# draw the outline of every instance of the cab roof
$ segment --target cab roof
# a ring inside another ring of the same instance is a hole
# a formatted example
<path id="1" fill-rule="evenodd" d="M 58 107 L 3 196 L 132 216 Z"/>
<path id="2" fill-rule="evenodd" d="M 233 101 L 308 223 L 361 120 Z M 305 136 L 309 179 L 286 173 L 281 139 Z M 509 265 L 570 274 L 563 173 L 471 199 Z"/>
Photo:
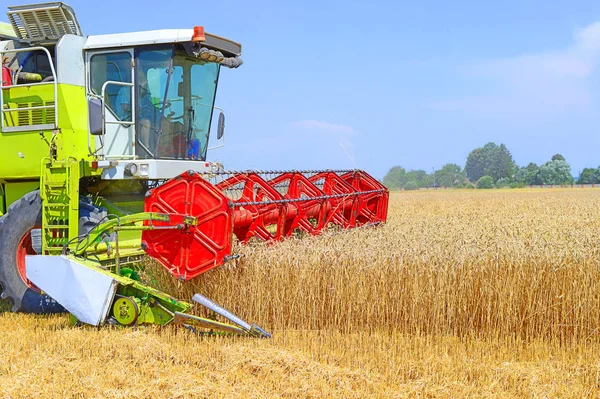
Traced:
<path id="1" fill-rule="evenodd" d="M 194 33 L 194 29 L 169 29 L 165 30 L 157 30 L 115 34 L 93 35 L 88 36 L 83 49 L 115 48 L 139 46 L 147 44 L 176 43 L 190 42 Z M 223 52 L 227 56 L 241 56 L 241 44 L 206 32 L 205 36 L 206 40 L 201 45 Z"/>

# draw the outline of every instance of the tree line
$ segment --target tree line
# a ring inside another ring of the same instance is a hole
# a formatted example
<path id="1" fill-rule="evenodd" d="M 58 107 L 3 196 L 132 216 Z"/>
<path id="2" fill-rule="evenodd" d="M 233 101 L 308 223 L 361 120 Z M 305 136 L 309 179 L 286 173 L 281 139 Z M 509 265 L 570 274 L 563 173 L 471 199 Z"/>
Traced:
<path id="1" fill-rule="evenodd" d="M 406 170 L 400 166 L 393 166 L 384 177 L 383 182 L 389 189 L 396 189 L 403 188 L 408 190 L 429 187 L 457 187 L 469 188 L 518 187 L 523 187 L 529 185 L 562 185 L 575 183 L 570 166 L 561 154 L 556 154 L 548 161 L 539 166 L 534 163 L 530 163 L 526 166 L 520 167 L 515 163 L 511 154 L 507 147 L 503 144 L 498 145 L 491 141 L 482 147 L 472 150 L 467 157 L 464 168 L 454 163 L 445 164 L 441 169 L 428 173 L 424 170 Z M 600 165 L 597 169 L 586 168 L 581 172 L 576 184 L 593 184 L 600 183 Z"/>

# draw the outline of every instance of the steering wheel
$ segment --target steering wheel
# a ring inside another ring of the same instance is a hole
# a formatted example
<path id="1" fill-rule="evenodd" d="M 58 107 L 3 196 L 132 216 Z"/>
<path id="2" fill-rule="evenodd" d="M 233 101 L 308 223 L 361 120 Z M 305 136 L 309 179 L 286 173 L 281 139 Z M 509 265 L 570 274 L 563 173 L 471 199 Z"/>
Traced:
<path id="1" fill-rule="evenodd" d="M 162 113 L 172 105 L 170 101 L 165 101 L 167 102 L 159 102 L 155 104 L 153 103 L 147 104 L 139 108 L 140 114 L 144 113 L 145 111 L 158 112 L 159 114 Z M 170 118 L 170 116 L 165 116 L 166 119 Z"/>

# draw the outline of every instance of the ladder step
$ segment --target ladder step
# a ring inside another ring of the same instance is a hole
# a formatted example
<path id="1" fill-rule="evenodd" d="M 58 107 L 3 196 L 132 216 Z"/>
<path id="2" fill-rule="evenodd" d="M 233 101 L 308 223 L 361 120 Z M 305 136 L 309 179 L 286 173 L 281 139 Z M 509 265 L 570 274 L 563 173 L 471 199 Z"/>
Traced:
<path id="1" fill-rule="evenodd" d="M 61 239 L 47 239 L 47 245 L 50 247 L 54 247 L 61 246 L 67 243 L 67 240 Z"/>
<path id="2" fill-rule="evenodd" d="M 46 164 L 46 168 L 49 169 L 65 169 L 66 167 L 66 165 L 64 161 L 55 161 L 50 164 Z"/>
<path id="3" fill-rule="evenodd" d="M 46 252 L 48 252 L 50 254 L 54 253 L 59 254 L 61 254 L 63 249 L 62 247 L 48 247 L 47 249 L 46 247 Z"/>

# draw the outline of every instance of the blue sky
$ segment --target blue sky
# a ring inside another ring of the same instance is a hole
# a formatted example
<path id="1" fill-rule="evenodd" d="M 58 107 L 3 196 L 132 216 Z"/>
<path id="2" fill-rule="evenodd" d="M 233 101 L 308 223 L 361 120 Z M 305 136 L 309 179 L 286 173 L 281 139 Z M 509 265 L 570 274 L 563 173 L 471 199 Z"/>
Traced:
<path id="1" fill-rule="evenodd" d="M 600 165 L 600 125 L 600 6 L 599 2 L 505 1 L 500 2 L 440 1 L 289 1 L 113 1 L 70 0 L 85 34 L 113 33 L 143 30 L 205 26 L 206 31 L 242 42 L 244 65 L 236 70 L 223 69 L 216 103 L 227 111 L 226 146 L 209 154 L 210 159 L 223 162 L 228 169 L 362 168 L 381 178 L 392 165 L 429 171 L 451 161 L 463 166 L 469 151 L 490 141 L 506 143 L 519 165 L 546 162 L 557 151 L 564 155 L 576 176 L 583 167 Z"/>

